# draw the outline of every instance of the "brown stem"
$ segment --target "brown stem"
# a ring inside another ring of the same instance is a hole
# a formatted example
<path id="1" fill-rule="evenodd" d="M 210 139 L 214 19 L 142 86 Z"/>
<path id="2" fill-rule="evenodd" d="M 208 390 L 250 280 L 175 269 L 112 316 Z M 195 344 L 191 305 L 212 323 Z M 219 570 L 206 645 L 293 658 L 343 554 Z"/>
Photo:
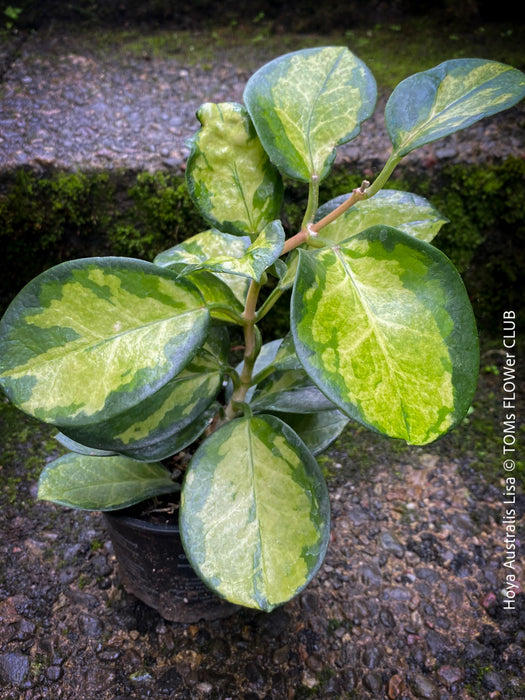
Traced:
<path id="1" fill-rule="evenodd" d="M 316 223 L 308 225 L 296 234 L 285 241 L 281 255 L 284 255 L 306 242 L 312 234 L 314 235 L 341 215 L 357 202 L 367 198 L 367 194 L 366 190 L 370 185 L 369 181 L 364 180 L 359 188 L 354 189 L 351 195 L 339 206 Z"/>
<path id="2" fill-rule="evenodd" d="M 367 198 L 366 190 L 371 184 L 365 179 L 359 188 L 354 189 L 351 195 L 340 205 L 316 223 L 310 226 L 310 231 L 318 232 L 324 227 L 329 224 L 340 216 L 357 202 Z"/>

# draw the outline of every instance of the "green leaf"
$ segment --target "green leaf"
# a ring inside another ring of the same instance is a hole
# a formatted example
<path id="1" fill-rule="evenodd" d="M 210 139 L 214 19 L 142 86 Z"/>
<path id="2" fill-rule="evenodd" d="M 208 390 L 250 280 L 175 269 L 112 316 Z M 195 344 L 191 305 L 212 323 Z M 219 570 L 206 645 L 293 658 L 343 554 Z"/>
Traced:
<path id="1" fill-rule="evenodd" d="M 237 257 L 231 253 L 215 257 L 211 257 L 200 263 L 192 264 L 183 270 L 182 275 L 197 268 L 247 277 L 259 282 L 263 274 L 279 257 L 282 251 L 285 239 L 285 234 L 281 222 L 277 220 L 267 225 L 254 242 L 246 250 L 243 255 Z"/>
<path id="2" fill-rule="evenodd" d="M 429 242 L 436 236 L 443 224 L 448 222 L 428 200 L 415 194 L 394 190 L 382 190 L 370 199 L 359 201 L 335 220 L 322 229 L 321 236 L 335 242 L 340 242 L 374 225 L 388 225 L 396 228 L 424 241 Z M 343 195 L 328 202 L 319 209 L 316 216 L 316 221 L 321 219 L 342 204 L 351 195 Z"/>
<path id="3" fill-rule="evenodd" d="M 292 287 L 297 273 L 299 259 L 298 254 L 298 250 L 296 249 L 289 254 L 286 259 L 286 270 L 279 280 L 277 287 L 284 292 Z"/>
<path id="4" fill-rule="evenodd" d="M 29 283 L 13 301 L 0 323 L 0 382 L 12 402 L 27 413 L 62 428 L 94 425 L 123 413 L 155 394 L 185 367 L 206 339 L 209 317 L 203 298 L 194 285 L 152 264 L 136 260 L 112 257 L 85 259 L 64 263 L 48 270 Z"/>
<path id="5" fill-rule="evenodd" d="M 374 110 L 377 90 L 374 78 L 365 64 L 344 47 L 325 47 L 302 50 L 279 57 L 262 67 L 249 79 L 244 92 L 244 100 L 264 147 L 277 167 L 291 177 L 308 182 L 316 175 L 321 179 L 328 175 L 336 154 L 336 147 L 358 136 L 362 122 L 370 117 Z"/>
<path id="6" fill-rule="evenodd" d="M 217 304 L 231 309 L 240 314 L 243 310 L 249 284 L 249 280 L 241 278 L 237 275 L 216 273 L 193 269 L 213 258 L 223 256 L 243 257 L 252 243 L 248 236 L 241 237 L 223 233 L 213 229 L 198 234 L 175 246 L 159 254 L 154 260 L 155 264 L 182 274 L 195 284 L 211 308 L 210 312 L 213 317 L 222 320 L 232 320 L 212 307 Z"/>
<path id="7" fill-rule="evenodd" d="M 283 187 L 280 175 L 271 163 L 260 142 L 248 114 L 243 106 L 235 103 L 223 103 L 219 104 L 205 103 L 196 113 L 202 127 L 194 138 L 186 169 L 187 185 L 192 198 L 204 217 L 220 230 L 235 234 L 249 234 L 253 237 L 263 230 L 268 223 L 278 218 L 282 201 Z"/>
<path id="8" fill-rule="evenodd" d="M 92 456 L 113 456 L 117 454 L 113 451 L 101 450 L 84 445 L 70 438 L 62 433 L 57 433 L 54 437 L 62 446 L 73 452 L 80 454 Z"/>
<path id="9" fill-rule="evenodd" d="M 209 352 L 200 351 L 179 375 L 175 377 L 155 393 L 145 398 L 141 403 L 107 420 L 91 425 L 62 429 L 65 434 L 77 442 L 94 448 L 113 451 L 140 460 L 155 461 L 167 458 L 188 444 L 182 435 L 188 428 L 192 436 L 195 430 L 194 422 L 206 411 L 217 395 L 222 385 L 222 375 L 221 366 Z"/>
<path id="10" fill-rule="evenodd" d="M 184 482 L 181 500 L 180 525 L 184 548 L 191 564 L 207 584 L 221 596 L 237 604 L 268 611 L 290 599 L 307 585 L 322 563 L 327 547 L 329 535 L 329 500 L 326 486 L 315 459 L 294 432 L 283 422 L 272 416 L 262 415 L 249 418 L 239 418 L 222 426 L 203 443 L 192 459 Z"/>
<path id="11" fill-rule="evenodd" d="M 179 272 L 191 265 L 199 265 L 213 258 L 224 256 L 242 257 L 246 252 L 251 244 L 250 236 L 236 236 L 219 231 L 213 228 L 195 235 L 157 255 L 154 260 L 154 264 Z"/>
<path id="12" fill-rule="evenodd" d="M 321 454 L 341 433 L 350 420 L 338 410 L 327 410 L 316 413 L 305 414 L 293 413 L 280 413 L 279 416 L 284 422 L 292 428 L 303 441 L 313 455 Z"/>
<path id="13" fill-rule="evenodd" d="M 476 327 L 468 296 L 459 275 L 448 259 L 434 247 L 389 227 L 375 226 L 337 245 L 314 252 L 301 251 L 299 270 L 292 296 L 292 329 L 297 355 L 313 381 L 347 415 L 380 432 L 416 445 L 431 442 L 461 421 L 469 408 L 476 387 L 479 357 Z"/>
<path id="14" fill-rule="evenodd" d="M 305 371 L 301 368 L 282 371 L 277 370 L 256 387 L 254 392 L 249 401 L 250 407 L 254 412 L 272 411 L 281 412 L 293 412 L 306 414 L 335 409 L 333 403 L 319 389 Z"/>
<path id="15" fill-rule="evenodd" d="M 293 341 L 290 333 L 284 338 L 274 340 L 262 345 L 253 367 L 252 373 L 253 379 L 253 385 L 249 388 L 245 398 L 246 403 L 250 403 L 258 384 L 264 381 L 271 374 L 278 371 L 282 372 L 286 370 L 297 370 L 301 373 L 301 377 L 310 388 L 312 388 L 311 381 L 307 378 L 295 352 Z M 236 368 L 239 375 L 241 374 L 243 366 L 243 361 Z M 228 388 L 228 400 L 233 390 L 231 382 Z"/>
<path id="16" fill-rule="evenodd" d="M 211 326 L 205 343 L 204 344 L 202 349 L 211 355 L 220 364 L 229 364 L 230 360 L 230 349 L 231 345 L 230 336 L 227 328 L 223 325 L 219 325 L 215 326 Z"/>
<path id="17" fill-rule="evenodd" d="M 77 454 L 67 454 L 48 464 L 40 475 L 38 490 L 38 498 L 76 509 L 108 511 L 123 508 L 155 496 L 177 491 L 181 487 L 172 481 L 168 470 L 159 463 L 144 464 L 122 456 L 100 457 Z"/>
<path id="18" fill-rule="evenodd" d="M 231 315 L 225 312 L 226 309 L 240 317 L 244 309 L 244 302 L 246 298 L 250 282 L 249 278 L 236 275 L 210 272 L 206 270 L 194 270 L 184 276 L 197 287 L 205 300 L 212 318 L 222 321 L 232 321 Z"/>
<path id="19" fill-rule="evenodd" d="M 265 344 L 262 347 L 253 369 L 253 375 L 256 382 L 261 373 L 267 374 L 269 370 L 273 371 L 280 370 L 290 370 L 303 369 L 297 357 L 291 334 L 289 333 L 284 338 L 275 340 Z"/>
<path id="20" fill-rule="evenodd" d="M 501 63 L 480 59 L 455 59 L 443 63 L 429 70 L 412 75 L 397 86 L 388 100 L 385 110 L 386 125 L 396 156 L 401 157 L 421 146 L 453 133 L 468 126 L 485 117 L 490 116 L 515 105 L 525 96 L 525 76 L 521 71 Z"/>
<path id="21" fill-rule="evenodd" d="M 263 345 L 253 368 L 253 379 L 254 385 L 248 391 L 245 399 L 253 412 L 286 412 L 302 414 L 308 414 L 333 410 L 334 404 L 317 388 L 303 368 L 297 356 L 291 334 L 288 334 L 285 338 L 272 341 Z M 240 375 L 242 367 L 242 362 L 237 369 Z"/>

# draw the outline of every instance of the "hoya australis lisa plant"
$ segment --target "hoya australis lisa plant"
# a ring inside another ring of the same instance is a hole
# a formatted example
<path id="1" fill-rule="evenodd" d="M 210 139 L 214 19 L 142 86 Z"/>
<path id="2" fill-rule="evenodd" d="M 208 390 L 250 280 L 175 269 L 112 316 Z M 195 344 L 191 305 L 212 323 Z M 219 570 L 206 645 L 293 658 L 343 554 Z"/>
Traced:
<path id="1" fill-rule="evenodd" d="M 525 75 L 498 62 L 474 59 L 450 60 L 399 83 L 386 105 L 385 118 L 393 152 L 374 182 L 320 206 L 319 185 L 334 163 L 337 146 L 355 137 L 376 106 L 376 84 L 368 67 L 345 47 L 326 47 L 300 51 L 277 58 L 255 73 L 246 86 L 243 103 L 204 104 L 197 113 L 202 127 L 195 136 L 186 170 L 189 192 L 211 228 L 158 255 L 153 262 L 115 257 L 80 259 L 53 266 L 28 284 L 12 302 L 0 324 L 1 385 L 10 400 L 25 412 L 58 428 L 58 440 L 72 451 L 46 466 L 39 481 L 39 497 L 74 508 L 110 511 L 181 489 L 163 463 L 172 455 L 198 444 L 184 477 L 180 501 L 180 525 L 184 548 L 194 569 L 213 590 L 233 603 L 268 610 L 290 599 L 307 585 L 323 561 L 329 537 L 330 513 L 327 488 L 315 458 L 352 419 L 380 433 L 420 446 L 433 441 L 460 423 L 469 408 L 478 377 L 478 347 L 475 320 L 464 285 L 450 261 L 430 243 L 446 220 L 424 198 L 383 188 L 398 162 L 413 150 L 515 104 L 525 96 Z M 309 194 L 301 230 L 286 237 L 280 218 L 284 175 L 304 182 Z M 257 325 L 290 288 L 290 332 L 281 339 L 263 340 Z M 230 361 L 229 330 L 237 325 L 244 333 L 244 358 L 239 367 Z"/>

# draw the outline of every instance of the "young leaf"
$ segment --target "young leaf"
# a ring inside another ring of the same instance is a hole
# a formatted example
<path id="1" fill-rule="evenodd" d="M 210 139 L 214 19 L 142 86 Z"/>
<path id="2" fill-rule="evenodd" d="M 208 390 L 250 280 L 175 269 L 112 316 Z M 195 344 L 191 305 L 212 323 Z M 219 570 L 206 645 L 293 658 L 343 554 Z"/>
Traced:
<path id="1" fill-rule="evenodd" d="M 279 280 L 277 287 L 284 292 L 292 287 L 297 273 L 299 259 L 297 250 L 293 250 L 287 257 L 286 262 L 286 270 Z"/>
<path id="2" fill-rule="evenodd" d="M 277 339 L 264 344 L 261 348 L 254 365 L 252 373 L 253 379 L 253 386 L 249 388 L 245 398 L 246 403 L 250 403 L 258 383 L 262 381 L 268 376 L 277 371 L 292 370 L 297 370 L 301 371 L 304 380 L 304 371 L 296 355 L 291 334 L 288 334 L 285 338 Z M 230 399 L 233 388 L 231 383 L 227 390 L 227 398 Z M 236 368 L 239 375 L 241 375 L 243 364 L 242 361 Z M 308 383 L 312 389 L 311 382 Z"/>
<path id="3" fill-rule="evenodd" d="M 222 385 L 222 370 L 216 359 L 206 352 L 200 351 L 180 374 L 176 376 L 154 394 L 145 398 L 141 403 L 107 420 L 92 425 L 63 428 L 63 432 L 75 441 L 98 449 L 109 450 L 137 459 L 155 461 L 171 456 L 177 449 L 181 449 L 179 435 L 197 420 L 215 399 Z"/>
<path id="4" fill-rule="evenodd" d="M 313 381 L 346 414 L 386 435 L 404 439 L 411 444 L 424 444 L 434 440 L 457 424 L 468 411 L 477 382 L 478 362 L 478 343 L 474 317 L 466 291 L 456 270 L 447 258 L 432 246 L 389 227 L 375 226 L 335 246 L 314 252 L 302 251 L 298 273 L 292 296 L 292 328 L 297 355 Z"/>
<path id="5" fill-rule="evenodd" d="M 236 236 L 219 231 L 213 228 L 195 235 L 157 255 L 154 260 L 154 264 L 179 272 L 188 266 L 204 263 L 210 259 L 228 255 L 238 258 L 243 256 L 251 244 L 250 236 Z"/>
<path id="6" fill-rule="evenodd" d="M 421 146 L 453 133 L 468 126 L 485 117 L 490 116 L 515 105 L 525 96 L 525 76 L 521 71 L 501 63 L 480 59 L 457 59 L 444 62 L 429 70 L 412 75 L 397 86 L 388 100 L 385 110 L 386 125 L 396 156 L 401 157 Z"/>
<path id="7" fill-rule="evenodd" d="M 194 269 L 206 269 L 215 272 L 244 276 L 259 282 L 266 269 L 276 261 L 282 252 L 285 239 L 285 234 L 281 222 L 277 220 L 267 225 L 252 244 L 248 247 L 242 256 L 234 256 L 231 252 L 227 254 L 209 258 L 201 263 L 191 264 L 182 271 L 182 275 Z"/>
<path id="8" fill-rule="evenodd" d="M 294 412 L 304 414 L 314 413 L 334 409 L 334 405 L 317 387 L 305 371 L 301 368 L 274 372 L 259 385 L 255 389 L 249 401 L 250 407 L 254 412 L 272 411 Z"/>
<path id="9" fill-rule="evenodd" d="M 253 372 L 254 380 L 257 382 L 261 374 L 267 375 L 269 372 L 289 370 L 301 370 L 302 366 L 299 361 L 296 354 L 292 336 L 289 332 L 284 338 L 271 341 L 263 345 L 259 355 L 254 366 Z"/>
<path id="10" fill-rule="evenodd" d="M 277 167 L 291 177 L 308 182 L 316 175 L 321 179 L 327 175 L 335 158 L 336 147 L 359 135 L 361 123 L 370 117 L 374 110 L 377 90 L 374 78 L 364 63 L 344 47 L 325 47 L 303 50 L 282 56 L 263 66 L 249 79 L 244 92 L 244 100 L 263 145 Z"/>
<path id="11" fill-rule="evenodd" d="M 436 236 L 443 224 L 448 222 L 429 201 L 422 197 L 414 194 L 396 190 L 381 190 L 370 199 L 360 201 L 355 204 L 335 220 L 322 229 L 322 237 L 338 243 L 374 225 L 388 225 L 396 228 L 424 241 L 429 242 Z M 328 202 L 319 209 L 316 216 L 317 221 L 321 219 L 335 209 L 347 199 L 350 195 L 343 195 Z"/>
<path id="12" fill-rule="evenodd" d="M 197 287 L 205 300 L 212 318 L 224 321 L 232 321 L 231 313 L 225 313 L 225 309 L 239 317 L 242 313 L 250 282 L 250 278 L 225 273 L 215 273 L 205 270 L 191 270 L 184 276 Z"/>
<path id="13" fill-rule="evenodd" d="M 310 414 L 286 413 L 280 413 L 279 416 L 285 423 L 291 427 L 304 442 L 313 455 L 321 454 L 341 433 L 350 420 L 338 410 L 328 410 Z"/>
<path id="14" fill-rule="evenodd" d="M 237 604 L 268 611 L 290 599 L 307 585 L 321 565 L 327 548 L 329 533 L 329 501 L 326 485 L 315 459 L 294 432 L 277 418 L 267 415 L 248 418 L 238 418 L 222 426 L 203 443 L 193 458 L 186 475 L 181 498 L 180 525 L 184 548 L 192 565 L 206 583 L 220 595 Z"/>
<path id="15" fill-rule="evenodd" d="M 232 320 L 227 316 L 216 311 L 213 306 L 217 304 L 230 309 L 238 314 L 242 313 L 250 279 L 244 279 L 237 275 L 214 273 L 193 269 L 212 258 L 227 255 L 241 258 L 252 244 L 249 236 L 235 236 L 212 229 L 194 236 L 156 256 L 154 263 L 183 275 L 195 284 L 211 308 L 210 312 L 213 317 L 222 320 Z"/>
<path id="16" fill-rule="evenodd" d="M 282 201 L 283 187 L 280 175 L 271 163 L 260 142 L 244 106 L 234 103 L 211 104 L 207 102 L 198 109 L 197 116 L 203 126 L 193 139 L 191 153 L 187 163 L 186 174 L 189 193 L 204 217 L 220 230 L 235 234 L 248 234 L 254 237 L 269 223 L 278 218 Z"/>
<path id="17" fill-rule="evenodd" d="M 179 491 L 179 485 L 172 481 L 168 470 L 160 463 L 143 463 L 121 456 L 99 457 L 71 453 L 63 456 L 47 465 L 39 477 L 38 498 L 69 507 L 84 510 L 109 511 L 126 507 L 158 495 Z"/>
<path id="18" fill-rule="evenodd" d="M 91 258 L 64 263 L 48 270 L 29 283 L 13 301 L 0 323 L 0 382 L 12 402 L 27 413 L 59 427 L 92 425 L 109 419 L 136 405 L 165 385 L 185 367 L 205 340 L 209 321 L 209 313 L 198 290 L 189 281 L 177 279 L 173 273 L 146 262 L 122 258 Z"/>

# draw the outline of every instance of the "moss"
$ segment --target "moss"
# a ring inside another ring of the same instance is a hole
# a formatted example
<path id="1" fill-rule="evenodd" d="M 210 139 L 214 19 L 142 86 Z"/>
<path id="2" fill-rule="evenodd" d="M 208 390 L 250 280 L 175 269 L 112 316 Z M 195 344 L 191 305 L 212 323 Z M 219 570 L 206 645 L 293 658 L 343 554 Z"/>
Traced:
<path id="1" fill-rule="evenodd" d="M 99 255 L 122 255 L 150 260 L 160 251 L 202 230 L 206 225 L 197 212 L 189 197 L 181 174 L 161 173 L 113 173 L 95 172 L 75 173 L 55 171 L 40 175 L 22 168 L 14 174 L 4 176 L 0 184 L 0 243 L 5 252 L 0 263 L 0 305 L 5 303 L 30 280 L 44 270 L 67 259 Z"/>
<path id="2" fill-rule="evenodd" d="M 105 231 L 111 217 L 111 203 L 113 192 L 107 173 L 99 173 L 95 175 L 64 173 L 58 173 L 48 177 L 39 177 L 33 172 L 21 169 L 12 176 L 5 176 L 0 185 L 0 242 L 5 253 L 2 257 L 0 281 L 0 296 L 4 298 L 41 271 L 69 257 L 100 254 L 108 251 L 103 244 Z"/>
<path id="3" fill-rule="evenodd" d="M 8 504 L 22 506 L 26 499 L 33 500 L 29 495 L 31 483 L 37 481 L 42 470 L 47 461 L 57 457 L 66 451 L 52 437 L 57 431 L 22 413 L 6 399 L 0 399 L 0 445 L 2 445 L 2 460 L 0 464 L 0 491 L 4 493 Z"/>
<path id="4" fill-rule="evenodd" d="M 41 653 L 36 653 L 31 662 L 30 673 L 33 678 L 38 679 L 42 676 L 50 665 L 50 661 L 48 657 Z"/>
<path id="5" fill-rule="evenodd" d="M 204 229 L 207 225 L 198 213 L 188 193 L 183 177 L 179 175 L 172 175 L 162 172 L 138 174 L 134 183 L 128 190 L 129 204 L 121 214 L 121 221 L 117 220 L 108 233 L 108 239 L 113 254 L 137 257 L 151 260 L 161 251 Z"/>
<path id="6" fill-rule="evenodd" d="M 87 173 L 51 172 L 41 176 L 23 169 L 0 181 L 0 241 L 5 252 L 0 265 L 0 305 L 7 302 L 26 283 L 41 271 L 64 260 L 84 256 L 113 254 L 152 260 L 155 254 L 208 227 L 191 202 L 182 174 L 169 172 L 145 173 L 118 172 L 114 173 L 95 172 Z M 524 309 L 524 301 L 518 283 L 518 273 L 525 265 L 525 222 L 521 200 L 525 182 L 525 160 L 510 158 L 503 163 L 489 166 L 448 165 L 427 175 L 403 170 L 387 186 L 414 192 L 427 197 L 450 221 L 436 238 L 435 244 L 449 256 L 463 276 L 481 326 L 493 328 L 501 308 L 507 305 L 518 313 Z M 305 185 L 286 180 L 286 196 L 283 219 L 289 233 L 299 230 L 307 196 Z M 339 167 L 321 184 L 320 201 L 324 202 L 353 189 L 361 183 L 362 175 Z M 285 298 L 280 305 L 285 316 L 287 302 Z"/>

